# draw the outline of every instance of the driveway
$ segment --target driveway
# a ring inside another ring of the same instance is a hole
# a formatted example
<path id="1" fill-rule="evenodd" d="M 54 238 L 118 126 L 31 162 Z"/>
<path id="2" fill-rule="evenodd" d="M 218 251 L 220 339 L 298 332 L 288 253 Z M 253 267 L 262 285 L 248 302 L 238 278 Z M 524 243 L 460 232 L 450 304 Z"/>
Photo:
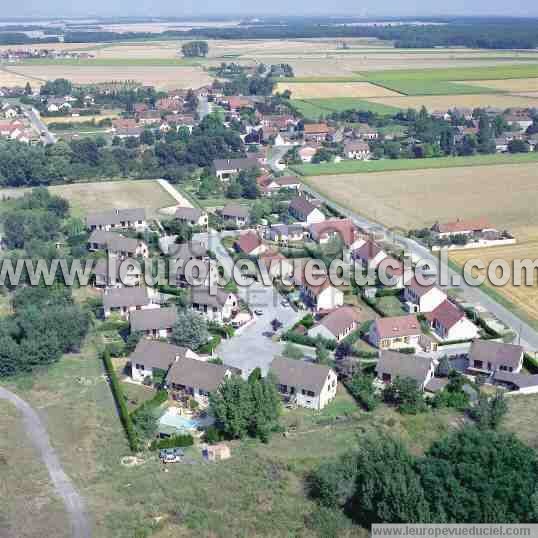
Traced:
<path id="1" fill-rule="evenodd" d="M 250 287 L 239 287 L 239 295 L 249 306 L 251 310 L 262 309 L 263 315 L 255 317 L 254 323 L 241 330 L 239 334 L 228 340 L 224 340 L 217 349 L 217 355 L 227 364 L 241 369 L 246 377 L 254 368 L 260 368 L 263 374 L 266 373 L 274 356 L 281 353 L 283 346 L 282 342 L 275 342 L 262 333 L 272 331 L 271 321 L 276 318 L 283 324 L 283 330 L 289 328 L 305 314 L 297 312 L 290 307 L 282 306 L 283 297 L 272 287 L 265 287 L 262 283 L 254 282 Z M 233 267 L 233 260 L 223 245 L 217 232 L 212 231 L 208 234 L 200 234 L 195 237 L 199 239 L 206 239 L 208 243 L 208 248 L 212 250 L 230 275 Z"/>
<path id="2" fill-rule="evenodd" d="M 63 470 L 55 450 L 51 445 L 49 437 L 45 427 L 35 410 L 26 402 L 12 392 L 0 387 L 0 398 L 8 401 L 15 405 L 22 415 L 25 430 L 31 442 L 38 452 L 43 462 L 46 466 L 54 488 L 64 504 L 70 520 L 73 538 L 90 538 L 92 533 L 84 501 L 74 486 L 71 480 Z M 33 516 L 29 513 L 28 518 Z"/>

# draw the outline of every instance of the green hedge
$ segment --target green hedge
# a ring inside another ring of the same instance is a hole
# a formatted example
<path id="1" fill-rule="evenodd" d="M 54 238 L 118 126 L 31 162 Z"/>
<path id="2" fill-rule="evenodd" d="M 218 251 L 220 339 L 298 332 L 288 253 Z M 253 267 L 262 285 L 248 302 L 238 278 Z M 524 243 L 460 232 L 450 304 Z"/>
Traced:
<path id="1" fill-rule="evenodd" d="M 192 435 L 188 434 L 183 435 L 179 434 L 168 438 L 152 442 L 150 446 L 150 450 L 155 450 L 171 448 L 193 446 L 194 442 Z"/>
<path id="2" fill-rule="evenodd" d="M 107 373 L 109 377 L 111 389 L 117 406 L 121 422 L 124 428 L 131 451 L 136 452 L 139 447 L 139 442 L 132 419 L 128 411 L 126 403 L 126 399 L 115 371 L 113 367 L 109 353 L 105 350 L 102 355 L 103 362 Z"/>
<path id="3" fill-rule="evenodd" d="M 302 335 L 292 332 L 294 331 L 289 331 L 283 335 L 282 334 L 282 339 L 296 344 L 312 347 L 316 347 L 317 343 L 320 342 L 329 350 L 334 351 L 338 345 L 335 341 L 322 338 L 313 338 L 306 335 Z"/>
<path id="4" fill-rule="evenodd" d="M 529 371 L 532 374 L 538 374 L 538 359 L 535 358 L 530 356 L 529 354 L 525 353 L 524 356 L 524 365 L 525 369 Z"/>
<path id="5" fill-rule="evenodd" d="M 376 297 L 397 296 L 401 294 L 402 290 L 397 288 L 378 288 L 376 292 Z"/>
<path id="6" fill-rule="evenodd" d="M 208 342 L 200 347 L 197 351 L 197 353 L 202 354 L 211 354 L 220 343 L 221 341 L 221 336 L 219 335 L 214 335 Z"/>
<path id="7" fill-rule="evenodd" d="M 109 319 L 100 324 L 98 328 L 99 332 L 116 331 L 120 332 L 129 328 L 129 322 L 122 320 L 113 320 Z"/>

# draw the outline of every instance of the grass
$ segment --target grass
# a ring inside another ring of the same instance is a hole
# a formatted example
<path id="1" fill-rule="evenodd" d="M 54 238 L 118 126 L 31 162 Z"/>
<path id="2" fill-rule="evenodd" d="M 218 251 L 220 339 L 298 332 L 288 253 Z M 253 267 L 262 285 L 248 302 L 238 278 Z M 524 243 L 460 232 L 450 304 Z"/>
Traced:
<path id="1" fill-rule="evenodd" d="M 391 317 L 404 315 L 407 313 L 404 309 L 402 304 L 398 297 L 394 296 L 387 296 L 383 297 L 379 297 L 377 300 L 377 305 L 380 310 L 382 310 L 386 317 Z"/>
<path id="2" fill-rule="evenodd" d="M 502 424 L 502 428 L 515 434 L 524 442 L 533 448 L 538 450 L 538 432 L 535 426 L 536 409 L 538 404 L 538 394 L 532 395 L 517 395 L 507 399 L 508 407 L 509 411 Z"/>
<path id="3" fill-rule="evenodd" d="M 46 65 L 97 67 L 112 67 L 116 66 L 120 67 L 129 66 L 137 67 L 142 66 L 190 66 L 198 66 L 204 61 L 199 59 L 165 58 L 105 58 L 83 59 L 50 59 L 45 58 L 41 59 L 30 59 L 22 61 L 20 65 Z"/>
<path id="4" fill-rule="evenodd" d="M 494 165 L 528 163 L 538 162 L 538 152 L 518 154 L 503 154 L 477 155 L 466 157 L 446 157 L 423 159 L 389 159 L 366 161 L 353 160 L 336 163 L 329 163 L 294 165 L 289 168 L 303 176 L 310 176 L 344 174 L 412 170 Z"/>
<path id="5" fill-rule="evenodd" d="M 386 77 L 380 74 L 368 80 L 383 87 L 409 96 L 430 95 L 456 95 L 479 94 L 502 93 L 498 90 L 491 88 L 473 85 L 468 85 L 439 80 L 430 80 L 426 79 L 416 80 L 411 79 L 407 80 L 393 80 L 390 76 Z"/>
<path id="6" fill-rule="evenodd" d="M 384 115 L 393 115 L 400 111 L 399 108 L 390 106 L 361 99 L 342 97 L 344 98 L 310 99 L 305 100 L 299 99 L 294 99 L 290 100 L 291 106 L 307 119 L 314 120 L 324 117 L 336 112 L 341 112 L 353 109 L 373 112 Z"/>

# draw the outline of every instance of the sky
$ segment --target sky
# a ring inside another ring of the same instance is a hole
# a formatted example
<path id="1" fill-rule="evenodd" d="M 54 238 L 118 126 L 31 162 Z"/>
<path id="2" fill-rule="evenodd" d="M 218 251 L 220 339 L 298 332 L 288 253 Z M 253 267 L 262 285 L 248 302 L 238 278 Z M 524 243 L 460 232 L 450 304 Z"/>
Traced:
<path id="1" fill-rule="evenodd" d="M 273 0 L 269 3 L 265 0 L 181 0 L 92 0 L 88 2 L 81 0 L 2 0 L 2 17 L 130 16 L 175 16 L 182 17 L 227 14 L 308 15 L 351 15 L 361 17 L 396 16 L 466 15 L 473 16 L 498 15 L 511 16 L 538 16 L 538 2 L 534 0 L 517 0 L 510 2 L 502 0 L 414 0 L 410 3 L 399 0 L 333 0 L 329 3 L 325 0 Z"/>

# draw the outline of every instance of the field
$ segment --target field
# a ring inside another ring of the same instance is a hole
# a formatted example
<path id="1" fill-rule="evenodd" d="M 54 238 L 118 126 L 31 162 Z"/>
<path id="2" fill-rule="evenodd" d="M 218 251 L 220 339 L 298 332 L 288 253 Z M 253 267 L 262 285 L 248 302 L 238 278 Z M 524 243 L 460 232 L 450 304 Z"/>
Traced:
<path id="1" fill-rule="evenodd" d="M 347 110 L 354 109 L 374 112 L 379 114 L 392 115 L 396 114 L 400 108 L 370 101 L 352 98 L 347 98 L 342 98 L 317 99 L 299 100 L 292 99 L 291 104 L 296 110 L 306 118 L 312 120 L 316 120 L 336 112 L 341 112 Z"/>
<path id="2" fill-rule="evenodd" d="M 43 83 L 43 81 L 17 74 L 9 71 L 5 69 L 0 69 L 0 87 L 14 87 L 19 86 L 24 87 L 28 82 L 35 88 L 40 87 Z"/>
<path id="3" fill-rule="evenodd" d="M 519 79 L 504 79 L 493 80 L 471 81 L 466 82 L 467 85 L 478 85 L 506 92 L 515 93 L 534 93 L 538 92 L 538 78 L 523 78 Z"/>
<path id="4" fill-rule="evenodd" d="M 84 116 L 76 116 L 78 117 L 68 116 L 50 117 L 42 116 L 42 119 L 45 124 L 58 123 L 77 123 L 88 122 L 94 120 L 98 122 L 104 119 L 114 119 L 119 117 L 121 110 L 103 110 L 101 114 L 96 115 Z"/>
<path id="5" fill-rule="evenodd" d="M 276 84 L 275 92 L 281 93 L 286 90 L 292 91 L 292 98 L 297 99 L 360 98 L 398 96 L 396 92 L 387 89 L 367 82 L 337 83 L 294 83 L 286 82 Z"/>
<path id="6" fill-rule="evenodd" d="M 54 194 L 58 195 L 68 200 L 74 215 L 84 216 L 88 211 L 97 211 L 117 208 L 121 209 L 126 208 L 145 207 L 151 215 L 155 215 L 158 209 L 178 203 L 154 180 L 137 180 L 135 181 L 103 181 L 91 183 L 79 183 L 67 185 L 52 186 L 48 189 Z M 28 189 L 5 189 L 0 191 L 0 197 L 8 197 L 19 196 Z"/>

